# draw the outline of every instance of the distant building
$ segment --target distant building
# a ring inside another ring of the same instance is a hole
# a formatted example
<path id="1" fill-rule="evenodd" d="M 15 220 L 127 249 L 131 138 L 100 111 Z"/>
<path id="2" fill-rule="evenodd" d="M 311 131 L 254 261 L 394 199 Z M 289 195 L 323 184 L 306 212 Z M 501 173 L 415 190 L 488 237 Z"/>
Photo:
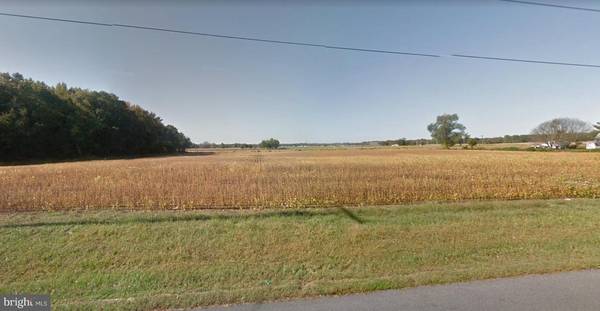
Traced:
<path id="1" fill-rule="evenodd" d="M 594 141 L 590 141 L 586 142 L 585 141 L 586 149 L 591 150 L 596 149 L 600 149 L 600 132 L 596 137 Z"/>
<path id="2" fill-rule="evenodd" d="M 552 141 L 550 142 L 534 145 L 534 148 L 541 149 L 566 149 L 569 145 L 569 143 L 567 142 L 556 142 Z"/>
<path id="3" fill-rule="evenodd" d="M 586 142 L 586 149 L 591 150 L 596 149 L 600 149 L 600 132 L 596 137 L 594 141 L 592 141 Z"/>

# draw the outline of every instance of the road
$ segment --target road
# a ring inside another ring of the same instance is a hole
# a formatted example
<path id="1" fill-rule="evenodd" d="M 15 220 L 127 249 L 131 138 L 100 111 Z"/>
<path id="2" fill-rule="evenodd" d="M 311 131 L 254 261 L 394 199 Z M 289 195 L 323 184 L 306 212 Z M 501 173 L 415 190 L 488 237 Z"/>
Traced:
<path id="1" fill-rule="evenodd" d="M 427 311 L 448 310 L 459 310 L 463 311 L 476 310 L 541 310 L 545 311 L 558 310 L 600 310 L 600 270 L 586 270 L 588 271 L 571 272 L 480 281 L 434 286 L 428 286 L 399 290 L 391 290 L 343 296 L 324 297 L 258 304 L 249 304 L 215 307 L 196 310 L 219 311 L 346 311 L 371 310 L 376 311 L 421 310 Z"/>

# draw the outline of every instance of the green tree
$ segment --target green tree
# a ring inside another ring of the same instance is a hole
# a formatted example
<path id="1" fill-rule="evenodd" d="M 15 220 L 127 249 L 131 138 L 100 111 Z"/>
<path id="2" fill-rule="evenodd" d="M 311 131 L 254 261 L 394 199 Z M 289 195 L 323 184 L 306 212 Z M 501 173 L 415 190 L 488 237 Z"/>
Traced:
<path id="1" fill-rule="evenodd" d="M 465 134 L 466 127 L 458 122 L 459 118 L 457 114 L 444 114 L 437 117 L 436 122 L 429 124 L 427 128 L 430 133 L 432 138 L 438 143 L 447 148 L 454 146 L 457 143 L 459 143 Z"/>
<path id="2" fill-rule="evenodd" d="M 471 138 L 470 134 L 464 132 L 459 139 L 459 143 L 462 147 L 462 144 L 468 144 L 468 143 Z"/>
<path id="3" fill-rule="evenodd" d="M 271 138 L 269 139 L 263 140 L 259 145 L 260 148 L 269 149 L 276 149 L 279 147 L 280 143 L 277 139 Z"/>
<path id="4" fill-rule="evenodd" d="M 475 138 L 469 138 L 468 140 L 468 144 L 471 149 L 473 149 L 478 143 L 477 139 Z"/>

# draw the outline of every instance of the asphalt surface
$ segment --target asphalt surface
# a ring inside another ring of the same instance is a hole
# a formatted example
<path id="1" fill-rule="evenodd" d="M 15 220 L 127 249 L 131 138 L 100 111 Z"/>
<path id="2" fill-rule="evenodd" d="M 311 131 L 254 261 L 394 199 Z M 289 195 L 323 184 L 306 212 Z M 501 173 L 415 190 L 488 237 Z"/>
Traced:
<path id="1" fill-rule="evenodd" d="M 257 304 L 249 304 L 215 307 L 195 310 L 228 311 L 335 311 L 375 310 L 379 311 L 420 310 L 430 311 L 439 310 L 459 310 L 463 311 L 478 310 L 541 310 L 545 311 L 558 310 L 600 310 L 600 270 L 588 270 L 584 271 L 489 280 L 434 286 L 428 286 L 399 290 L 391 290 L 343 296 L 324 297 Z"/>

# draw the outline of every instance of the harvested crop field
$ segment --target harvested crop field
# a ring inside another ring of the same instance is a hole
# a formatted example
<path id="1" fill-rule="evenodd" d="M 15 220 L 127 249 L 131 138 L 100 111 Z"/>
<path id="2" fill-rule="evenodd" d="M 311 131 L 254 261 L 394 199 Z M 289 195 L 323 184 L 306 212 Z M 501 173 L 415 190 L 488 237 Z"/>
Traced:
<path id="1" fill-rule="evenodd" d="M 413 149 L 337 149 L 333 150 L 225 151 L 200 155 L 118 160 L 110 160 L 0 167 L 0 210 L 46 210 L 111 208 L 156 209 L 301 207 L 325 207 L 347 205 L 383 205 L 427 201 L 495 200 L 504 199 L 538 199 L 575 197 L 600 198 L 600 153 L 580 152 L 521 152 L 470 150 Z"/>

